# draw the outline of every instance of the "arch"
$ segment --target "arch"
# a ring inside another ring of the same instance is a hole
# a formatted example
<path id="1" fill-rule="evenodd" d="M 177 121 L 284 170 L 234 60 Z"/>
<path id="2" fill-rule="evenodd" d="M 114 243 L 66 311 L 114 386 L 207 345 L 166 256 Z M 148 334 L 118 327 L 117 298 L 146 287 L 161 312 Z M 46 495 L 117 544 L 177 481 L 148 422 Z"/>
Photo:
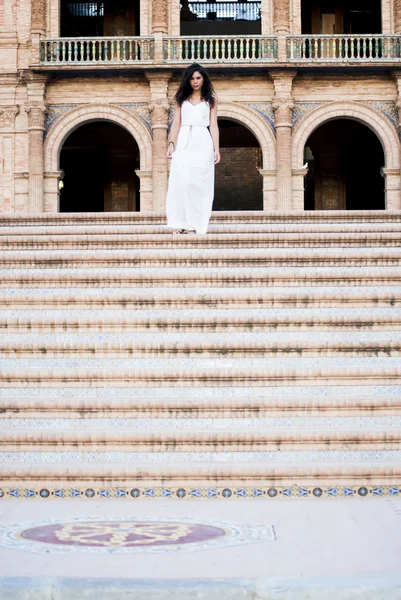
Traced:
<path id="1" fill-rule="evenodd" d="M 269 126 L 261 116 L 253 110 L 237 103 L 223 102 L 218 104 L 218 117 L 229 119 L 235 121 L 249 129 L 255 136 L 262 150 L 263 162 L 263 169 L 271 171 L 276 170 L 276 141 L 273 133 Z"/>
<path id="2" fill-rule="evenodd" d="M 400 161 L 399 140 L 397 134 L 392 126 L 384 116 L 378 111 L 368 106 L 354 102 L 332 102 L 319 107 L 313 110 L 303 119 L 299 123 L 295 128 L 293 135 L 292 162 L 293 170 L 301 169 L 303 164 L 304 152 L 304 148 L 310 135 L 320 126 L 330 120 L 341 118 L 347 118 L 355 120 L 370 128 L 376 135 L 382 144 L 386 163 L 383 167 L 398 170 L 400 167 Z"/>
<path id="3" fill-rule="evenodd" d="M 70 134 L 81 125 L 94 121 L 104 120 L 112 122 L 119 125 L 127 130 L 133 137 L 138 145 L 140 153 L 140 167 L 142 171 L 150 171 L 152 168 L 152 141 L 150 133 L 139 117 L 120 107 L 112 105 L 96 104 L 97 105 L 80 106 L 72 110 L 59 119 L 50 130 L 44 145 L 44 160 L 46 172 L 56 172 L 59 167 L 59 159 L 61 150 L 65 141 Z"/>

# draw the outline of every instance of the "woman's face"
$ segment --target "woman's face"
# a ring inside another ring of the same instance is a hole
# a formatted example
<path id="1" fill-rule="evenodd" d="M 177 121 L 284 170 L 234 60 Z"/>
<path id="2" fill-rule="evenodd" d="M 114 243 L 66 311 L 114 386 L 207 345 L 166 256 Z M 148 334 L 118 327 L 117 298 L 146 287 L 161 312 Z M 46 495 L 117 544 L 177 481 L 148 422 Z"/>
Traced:
<path id="1" fill-rule="evenodd" d="M 196 91 L 201 89 L 203 84 L 203 76 L 197 71 L 195 71 L 192 76 L 190 81 L 192 89 Z"/>

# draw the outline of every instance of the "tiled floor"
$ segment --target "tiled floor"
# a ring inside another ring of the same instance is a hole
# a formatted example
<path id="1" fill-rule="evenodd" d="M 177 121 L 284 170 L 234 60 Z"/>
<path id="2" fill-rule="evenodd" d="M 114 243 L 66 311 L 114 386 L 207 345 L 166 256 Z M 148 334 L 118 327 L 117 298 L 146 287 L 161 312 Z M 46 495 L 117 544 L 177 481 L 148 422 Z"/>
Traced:
<path id="1" fill-rule="evenodd" d="M 72 598 L 79 586 L 88 591 L 88 599 L 97 589 L 97 598 L 144 598 L 138 586 L 145 585 L 147 599 L 193 598 L 193 585 L 198 591 L 196 597 L 246 599 L 312 598 L 317 600 L 351 598 L 365 599 L 401 598 L 401 498 L 280 499 L 230 500 L 75 499 L 61 500 L 0 500 L 0 598 Z M 139 542 L 130 547 L 133 524 L 140 527 Z M 188 542 L 187 534 L 195 531 L 194 524 L 204 533 Z M 56 545 L 37 539 L 52 539 L 48 532 L 58 530 Z M 47 529 L 28 534 L 23 532 L 41 524 Z M 182 586 L 187 595 L 181 595 L 177 587 Z M 51 596 L 56 586 L 60 595 Z M 171 534 L 171 526 L 180 532 Z"/>

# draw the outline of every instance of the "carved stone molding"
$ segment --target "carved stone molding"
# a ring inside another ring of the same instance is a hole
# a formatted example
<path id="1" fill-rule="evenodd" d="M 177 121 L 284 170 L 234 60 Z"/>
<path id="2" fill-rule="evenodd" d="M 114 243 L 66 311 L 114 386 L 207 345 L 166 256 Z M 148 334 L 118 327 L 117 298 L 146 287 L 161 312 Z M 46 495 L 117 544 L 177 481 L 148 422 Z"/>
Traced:
<path id="1" fill-rule="evenodd" d="M 152 129 L 159 128 L 163 128 L 167 129 L 168 123 L 168 118 L 170 107 L 168 103 L 161 101 L 152 103 L 149 107 L 151 113 L 152 121 Z"/>
<path id="2" fill-rule="evenodd" d="M 46 0 L 31 0 L 31 30 L 34 32 L 45 33 L 46 29 Z"/>
<path id="3" fill-rule="evenodd" d="M 46 105 L 32 105 L 25 107 L 25 111 L 28 115 L 29 125 L 29 129 L 37 129 L 44 130 L 45 117 L 46 111 Z"/>
<path id="4" fill-rule="evenodd" d="M 276 129 L 283 126 L 292 127 L 292 116 L 295 105 L 292 101 L 282 98 L 278 98 L 273 101 L 272 105 L 275 115 L 275 125 Z"/>
<path id="5" fill-rule="evenodd" d="M 19 106 L 0 106 L 0 128 L 13 128 L 15 124 L 15 119 L 19 112 Z"/>

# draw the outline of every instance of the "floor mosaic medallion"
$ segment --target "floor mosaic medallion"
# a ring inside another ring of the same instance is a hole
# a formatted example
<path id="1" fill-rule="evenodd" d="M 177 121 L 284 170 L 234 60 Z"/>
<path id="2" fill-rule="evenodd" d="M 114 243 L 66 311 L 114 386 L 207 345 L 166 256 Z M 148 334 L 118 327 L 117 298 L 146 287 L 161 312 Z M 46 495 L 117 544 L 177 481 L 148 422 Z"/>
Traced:
<path id="1" fill-rule="evenodd" d="M 0 546 L 34 552 L 104 552 L 108 553 L 147 552 L 161 552 L 203 550 L 246 543 L 274 541 L 275 535 L 273 527 L 269 525 L 249 526 L 217 521 L 194 521 L 194 519 L 170 518 L 157 519 L 144 517 L 120 518 L 94 518 L 87 517 L 55 521 L 47 521 L 32 523 L 22 523 L 0 530 Z"/>

